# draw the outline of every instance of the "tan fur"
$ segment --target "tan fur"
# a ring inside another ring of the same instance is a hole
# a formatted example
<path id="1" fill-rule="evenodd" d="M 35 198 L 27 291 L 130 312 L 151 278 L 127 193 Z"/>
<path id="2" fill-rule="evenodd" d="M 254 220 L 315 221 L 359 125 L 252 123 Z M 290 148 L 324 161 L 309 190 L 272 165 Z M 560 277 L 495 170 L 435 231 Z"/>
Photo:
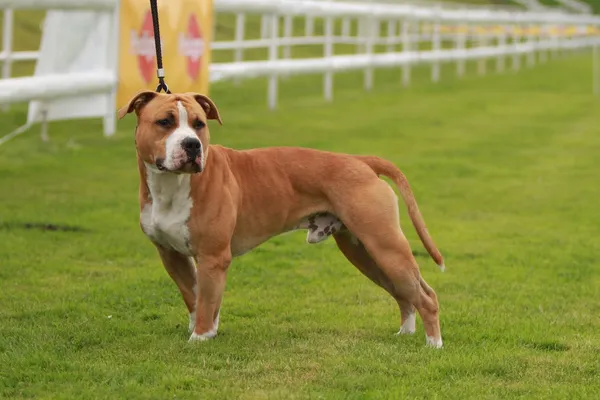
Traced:
<path id="1" fill-rule="evenodd" d="M 391 294 L 402 309 L 402 320 L 416 307 L 424 322 L 427 335 L 441 342 L 436 294 L 422 278 L 408 243 L 399 226 L 396 195 L 378 175 L 388 176 L 394 181 L 407 205 L 410 217 L 420 237 L 432 258 L 441 266 L 443 260 L 427 230 L 407 180 L 392 163 L 376 157 L 356 156 L 302 148 L 276 147 L 238 151 L 209 143 L 210 135 L 207 127 L 197 133 L 208 157 L 203 171 L 191 175 L 191 196 L 193 203 L 188 224 L 191 252 L 196 262 L 196 281 L 192 276 L 187 258 L 157 245 L 163 262 L 180 289 L 188 307 L 192 311 L 190 288 L 198 284 L 195 334 L 200 335 L 212 329 L 220 308 L 228 268 L 233 257 L 243 254 L 276 235 L 295 229 L 310 215 L 323 212 L 331 213 L 343 222 L 344 230 L 333 235 L 341 251 L 360 271 Z M 128 106 L 118 112 L 120 118 L 132 111 L 137 113 L 136 144 L 140 177 L 140 209 L 152 201 L 146 181 L 146 163 L 150 164 L 163 155 L 164 142 L 170 133 L 158 128 L 154 121 L 173 110 L 177 101 L 185 105 L 189 118 L 221 120 L 216 105 L 205 96 L 190 94 L 168 95 L 144 92 L 137 95 Z M 188 171 L 173 171 L 180 174 Z"/>
<path id="2" fill-rule="evenodd" d="M 393 180 L 399 190 L 408 209 L 409 216 L 420 238 L 426 249 L 434 261 L 440 266 L 444 265 L 443 257 L 437 248 L 427 229 L 424 221 L 419 209 L 415 198 L 407 180 L 403 173 L 394 165 L 388 161 L 377 157 L 369 156 L 359 156 L 358 158 L 368 164 L 377 174 L 386 176 Z"/>

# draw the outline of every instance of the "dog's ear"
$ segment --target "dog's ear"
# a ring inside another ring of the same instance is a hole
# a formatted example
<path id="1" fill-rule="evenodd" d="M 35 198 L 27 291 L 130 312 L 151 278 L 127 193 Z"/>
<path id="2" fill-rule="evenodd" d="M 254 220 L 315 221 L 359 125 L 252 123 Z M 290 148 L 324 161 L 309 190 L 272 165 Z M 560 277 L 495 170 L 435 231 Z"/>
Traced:
<path id="1" fill-rule="evenodd" d="M 152 91 L 142 91 L 134 96 L 127 105 L 119 109 L 117 113 L 118 119 L 122 119 L 125 115 L 134 111 L 139 115 L 139 112 L 143 106 L 144 106 L 157 96 L 159 93 Z"/>
<path id="2" fill-rule="evenodd" d="M 217 120 L 221 126 L 222 125 L 222 121 L 217 108 L 214 102 L 207 96 L 199 94 L 193 93 L 191 94 L 194 98 L 201 106 L 204 110 L 207 116 L 207 119 Z"/>

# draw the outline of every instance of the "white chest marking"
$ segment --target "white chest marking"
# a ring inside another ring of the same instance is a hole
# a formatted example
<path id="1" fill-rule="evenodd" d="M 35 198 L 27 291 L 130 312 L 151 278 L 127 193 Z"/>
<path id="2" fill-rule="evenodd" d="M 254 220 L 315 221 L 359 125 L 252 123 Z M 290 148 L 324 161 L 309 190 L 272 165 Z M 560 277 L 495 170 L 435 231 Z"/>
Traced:
<path id="1" fill-rule="evenodd" d="M 173 249 L 185 255 L 192 255 L 189 243 L 189 230 L 187 225 L 193 203 L 190 194 L 190 176 L 186 174 L 178 175 L 158 171 L 147 165 L 147 181 L 151 197 L 151 202 L 145 206 L 141 213 L 141 223 L 143 230 L 151 239 L 165 247 Z"/>

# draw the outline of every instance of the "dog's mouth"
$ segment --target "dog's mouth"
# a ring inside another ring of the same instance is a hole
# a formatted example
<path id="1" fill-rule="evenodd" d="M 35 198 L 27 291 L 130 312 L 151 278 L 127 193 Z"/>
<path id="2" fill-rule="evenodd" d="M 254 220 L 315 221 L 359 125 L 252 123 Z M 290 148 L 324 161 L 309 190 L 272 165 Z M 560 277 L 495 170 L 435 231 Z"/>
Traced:
<path id="1" fill-rule="evenodd" d="M 199 173 L 203 170 L 201 157 L 196 157 L 198 158 L 192 160 L 188 159 L 181 162 L 177 164 L 178 166 L 174 168 L 168 168 L 165 164 L 165 160 L 160 158 L 156 160 L 155 164 L 157 169 L 164 172 L 169 172 L 179 174 L 183 174 L 187 173 L 190 174 Z"/>
<path id="2" fill-rule="evenodd" d="M 168 170 L 164 165 L 164 160 L 162 159 L 157 159 L 156 162 L 156 166 L 158 170 L 162 171 L 166 171 Z"/>

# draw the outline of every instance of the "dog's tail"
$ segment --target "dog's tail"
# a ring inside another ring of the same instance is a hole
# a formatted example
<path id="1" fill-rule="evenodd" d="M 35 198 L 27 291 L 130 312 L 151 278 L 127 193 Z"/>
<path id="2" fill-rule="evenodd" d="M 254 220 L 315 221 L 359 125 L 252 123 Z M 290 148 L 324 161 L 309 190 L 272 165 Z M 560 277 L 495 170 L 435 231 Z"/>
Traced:
<path id="1" fill-rule="evenodd" d="M 367 164 L 378 175 L 383 175 L 388 177 L 396 184 L 407 207 L 410 218 L 424 246 L 429 254 L 443 272 L 445 270 L 444 261 L 442 256 L 429 233 L 414 196 L 407 179 L 403 173 L 392 163 L 384 159 L 373 156 L 357 156 L 357 158 Z"/>

